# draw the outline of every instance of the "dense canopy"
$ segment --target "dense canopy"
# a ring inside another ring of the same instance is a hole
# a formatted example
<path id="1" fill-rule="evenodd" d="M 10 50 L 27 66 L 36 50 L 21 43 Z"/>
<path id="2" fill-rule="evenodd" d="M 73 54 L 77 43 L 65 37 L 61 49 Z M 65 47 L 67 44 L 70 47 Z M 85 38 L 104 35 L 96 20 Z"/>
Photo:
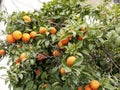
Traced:
<path id="1" fill-rule="evenodd" d="M 120 90 L 120 5 L 118 4 L 111 5 L 109 1 L 105 0 L 102 5 L 100 5 L 96 8 L 92 7 L 86 0 L 54 0 L 44 4 L 42 8 L 38 11 L 30 12 L 15 12 L 7 18 L 6 22 L 7 26 L 5 32 L 3 30 L 3 34 L 7 36 L 5 41 L 0 41 L 0 55 L 1 59 L 9 55 L 8 64 L 11 67 L 8 69 L 5 67 L 0 67 L 2 69 L 7 69 L 7 77 L 5 83 L 10 82 L 9 88 L 13 87 L 14 90 L 82 90 L 90 88 L 90 90 Z M 1 18 L 1 20 L 6 20 L 5 18 Z"/>

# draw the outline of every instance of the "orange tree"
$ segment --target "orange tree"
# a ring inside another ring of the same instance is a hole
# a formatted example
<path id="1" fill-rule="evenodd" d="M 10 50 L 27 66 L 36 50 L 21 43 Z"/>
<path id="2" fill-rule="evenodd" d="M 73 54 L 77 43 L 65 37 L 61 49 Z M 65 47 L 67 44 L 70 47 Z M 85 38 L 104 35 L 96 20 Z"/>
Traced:
<path id="1" fill-rule="evenodd" d="M 111 5 L 108 0 L 104 1 L 102 5 L 100 5 L 96 8 L 94 8 L 88 4 L 86 0 L 54 0 L 48 3 L 44 3 L 42 8 L 38 11 L 30 12 L 15 12 L 8 17 L 6 31 L 3 33 L 7 36 L 5 41 L 1 41 L 0 46 L 0 53 L 1 59 L 8 55 L 9 56 L 7 65 L 11 66 L 7 69 L 6 67 L 0 67 L 7 70 L 7 77 L 5 80 L 6 83 L 9 82 L 9 88 L 13 87 L 14 90 L 85 90 L 119 90 L 120 88 L 120 45 L 120 8 L 119 4 Z"/>

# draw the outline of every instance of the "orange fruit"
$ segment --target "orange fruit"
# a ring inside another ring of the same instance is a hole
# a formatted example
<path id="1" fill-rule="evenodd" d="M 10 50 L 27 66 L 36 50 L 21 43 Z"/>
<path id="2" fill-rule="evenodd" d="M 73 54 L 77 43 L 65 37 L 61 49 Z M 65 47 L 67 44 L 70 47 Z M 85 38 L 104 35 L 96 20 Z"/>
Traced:
<path id="1" fill-rule="evenodd" d="M 32 31 L 30 34 L 30 37 L 33 39 L 36 37 L 37 33 L 36 31 Z"/>
<path id="2" fill-rule="evenodd" d="M 21 61 L 22 60 L 18 59 L 15 61 L 15 64 L 19 64 Z"/>
<path id="3" fill-rule="evenodd" d="M 35 72 L 37 76 L 38 75 L 41 73 L 39 69 L 38 68 Z"/>
<path id="4" fill-rule="evenodd" d="M 60 73 L 63 75 L 67 74 L 66 73 L 64 68 L 63 67 L 60 69 Z"/>
<path id="5" fill-rule="evenodd" d="M 5 55 L 6 51 L 3 49 L 1 49 L 0 52 L 0 56 L 1 56 Z"/>
<path id="6" fill-rule="evenodd" d="M 23 53 L 21 54 L 20 55 L 20 60 L 27 59 L 28 58 L 26 54 L 27 53 Z"/>
<path id="7" fill-rule="evenodd" d="M 15 40 L 11 34 L 10 34 L 6 36 L 6 41 L 10 43 L 14 43 L 15 41 Z"/>
<path id="8" fill-rule="evenodd" d="M 82 90 L 82 86 L 80 86 L 79 85 L 78 90 Z"/>
<path id="9" fill-rule="evenodd" d="M 58 57 L 60 54 L 61 53 L 57 50 L 56 49 L 53 53 L 54 58 L 55 57 Z"/>
<path id="10" fill-rule="evenodd" d="M 68 38 L 61 40 L 61 42 L 64 46 L 64 44 L 68 44 L 69 40 L 69 38 Z"/>
<path id="11" fill-rule="evenodd" d="M 71 56 L 67 58 L 67 64 L 68 66 L 72 66 L 74 62 L 76 59 L 76 57 L 75 56 Z"/>
<path id="12" fill-rule="evenodd" d="M 86 85 L 84 89 L 85 90 L 92 90 L 89 85 Z"/>
<path id="13" fill-rule="evenodd" d="M 32 21 L 30 17 L 26 15 L 24 17 L 23 15 L 23 20 L 26 22 L 31 22 Z"/>
<path id="14" fill-rule="evenodd" d="M 19 31 L 17 30 L 12 33 L 14 34 L 12 34 L 14 39 L 17 40 L 21 39 L 22 35 L 23 34 Z"/>
<path id="15" fill-rule="evenodd" d="M 94 90 L 97 90 L 99 88 L 100 84 L 97 80 L 94 80 L 90 81 L 90 88 Z"/>
<path id="16" fill-rule="evenodd" d="M 82 41 L 83 39 L 83 37 L 82 36 L 78 36 L 78 40 Z"/>
<path id="17" fill-rule="evenodd" d="M 47 31 L 48 30 L 44 27 L 40 27 L 39 30 L 40 35 L 41 34 L 45 34 Z"/>
<path id="18" fill-rule="evenodd" d="M 55 27 L 50 27 L 50 34 L 55 34 L 57 31 Z"/>
<path id="19" fill-rule="evenodd" d="M 59 41 L 58 44 L 58 48 L 61 48 L 63 45 L 61 41 Z"/>
<path id="20" fill-rule="evenodd" d="M 30 35 L 27 33 L 23 33 L 22 38 L 23 43 L 24 42 L 28 42 L 30 39 Z"/>

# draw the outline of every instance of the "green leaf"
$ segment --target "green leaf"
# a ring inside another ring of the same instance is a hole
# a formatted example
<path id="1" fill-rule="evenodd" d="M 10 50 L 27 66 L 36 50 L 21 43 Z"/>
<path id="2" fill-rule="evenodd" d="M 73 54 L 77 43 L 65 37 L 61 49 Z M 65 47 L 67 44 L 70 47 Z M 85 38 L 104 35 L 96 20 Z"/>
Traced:
<path id="1" fill-rule="evenodd" d="M 34 65 L 35 64 L 35 60 L 31 59 L 30 61 L 31 65 Z"/>
<path id="2" fill-rule="evenodd" d="M 55 73 L 58 69 L 58 67 L 55 67 L 53 68 L 51 73 Z"/>
<path id="3" fill-rule="evenodd" d="M 37 46 L 39 46 L 41 44 L 42 40 L 40 40 L 37 42 Z"/>
<path id="4" fill-rule="evenodd" d="M 73 66 L 80 66 L 82 63 L 83 61 L 84 60 L 79 58 L 74 62 Z"/>
<path id="5" fill-rule="evenodd" d="M 81 51 L 82 53 L 88 56 L 89 56 L 89 51 L 84 49 L 84 50 Z"/>
<path id="6" fill-rule="evenodd" d="M 53 44 L 55 42 L 57 37 L 55 36 L 57 35 L 51 35 L 52 40 Z"/>
<path id="7" fill-rule="evenodd" d="M 7 78 L 5 80 L 5 84 L 7 84 L 10 80 L 11 79 Z"/>
<path id="8" fill-rule="evenodd" d="M 118 27 L 115 27 L 116 32 L 120 35 L 120 26 L 116 26 Z M 120 25 L 120 24 L 119 23 L 119 25 Z"/>
<path id="9" fill-rule="evenodd" d="M 43 72 L 41 76 L 41 78 L 42 80 L 47 79 L 48 76 L 46 72 Z"/>
<path id="10" fill-rule="evenodd" d="M 59 82 L 55 82 L 51 85 L 54 86 L 55 86 L 59 84 Z"/>
<path id="11" fill-rule="evenodd" d="M 26 88 L 28 89 L 32 89 L 34 82 L 35 81 L 30 81 L 26 83 Z"/>
<path id="12" fill-rule="evenodd" d="M 89 44 L 89 50 L 91 50 L 95 47 L 94 46 L 93 44 Z"/>
<path id="13" fill-rule="evenodd" d="M 3 69 L 8 69 L 4 66 L 2 66 L 1 65 L 0 70 Z"/>
<path id="14" fill-rule="evenodd" d="M 23 79 L 23 74 L 18 74 L 18 77 L 21 79 Z"/>
<path id="15" fill-rule="evenodd" d="M 116 41 L 115 39 L 115 44 L 118 46 L 120 46 L 120 35 L 119 37 L 117 37 Z"/>
<path id="16" fill-rule="evenodd" d="M 45 46 L 48 47 L 50 43 L 49 41 L 45 41 Z"/>
<path id="17" fill-rule="evenodd" d="M 14 85 L 13 90 L 23 90 L 23 87 L 15 87 Z"/>
<path id="18" fill-rule="evenodd" d="M 71 68 L 67 67 L 65 67 L 65 72 L 71 72 L 72 71 Z"/>
<path id="19" fill-rule="evenodd" d="M 79 59 L 82 60 L 84 59 L 82 58 L 84 58 L 82 54 L 78 52 L 77 54 Z"/>
<path id="20" fill-rule="evenodd" d="M 76 32 L 74 31 L 72 31 L 74 37 L 76 37 Z"/>

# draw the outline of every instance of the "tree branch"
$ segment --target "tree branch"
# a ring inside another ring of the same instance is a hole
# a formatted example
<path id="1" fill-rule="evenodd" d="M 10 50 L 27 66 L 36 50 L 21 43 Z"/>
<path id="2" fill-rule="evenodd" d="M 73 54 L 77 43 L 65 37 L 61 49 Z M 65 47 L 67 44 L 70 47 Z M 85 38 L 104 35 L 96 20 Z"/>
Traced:
<path id="1" fill-rule="evenodd" d="M 104 47 L 102 47 L 102 49 L 104 52 L 108 57 L 111 62 L 119 71 L 120 73 L 120 67 L 113 61 L 115 61 L 111 53 L 109 53 L 109 51 Z"/>

